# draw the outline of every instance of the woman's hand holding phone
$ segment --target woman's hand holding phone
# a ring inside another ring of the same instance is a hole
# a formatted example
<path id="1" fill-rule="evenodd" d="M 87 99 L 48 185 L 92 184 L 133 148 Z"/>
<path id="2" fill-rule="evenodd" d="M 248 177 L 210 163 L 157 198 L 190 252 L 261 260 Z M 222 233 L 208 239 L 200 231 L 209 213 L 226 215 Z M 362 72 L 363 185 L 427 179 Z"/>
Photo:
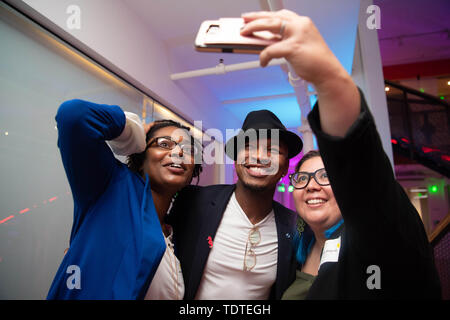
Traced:
<path id="1" fill-rule="evenodd" d="M 269 31 L 275 34 L 280 34 L 280 29 L 283 33 L 280 41 L 265 48 L 260 54 L 260 58 L 261 66 L 267 66 L 271 59 L 276 58 L 285 58 L 292 66 L 298 75 L 305 80 L 319 86 L 333 75 L 345 72 L 345 70 L 329 48 L 316 27 L 310 18 L 305 16 L 300 16 L 291 11 L 285 10 L 274 12 L 255 12 L 243 14 L 242 17 L 246 23 L 244 27 L 241 31 L 242 35 L 247 36 L 259 31 Z"/>
<path id="2" fill-rule="evenodd" d="M 313 84 L 317 92 L 322 129 L 326 134 L 343 137 L 357 118 L 360 112 L 360 96 L 357 88 L 351 77 L 327 45 L 320 33 L 310 18 L 305 16 L 300 16 L 291 11 L 283 10 L 275 12 L 255 12 L 243 14 L 245 25 L 241 30 L 241 35 L 247 36 L 260 31 L 268 31 L 281 34 L 281 40 L 266 47 L 260 54 L 260 60 L 261 66 L 266 66 L 274 58 L 285 58 L 291 65 L 299 77 Z"/>

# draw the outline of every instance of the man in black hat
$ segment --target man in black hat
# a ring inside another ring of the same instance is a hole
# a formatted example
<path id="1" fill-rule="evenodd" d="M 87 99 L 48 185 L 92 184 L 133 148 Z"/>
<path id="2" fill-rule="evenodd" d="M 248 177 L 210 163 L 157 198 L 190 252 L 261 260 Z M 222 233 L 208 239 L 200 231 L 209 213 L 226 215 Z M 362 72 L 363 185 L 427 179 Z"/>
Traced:
<path id="1" fill-rule="evenodd" d="M 296 262 L 294 248 L 296 214 L 273 200 L 276 184 L 287 172 L 289 165 L 289 160 L 302 150 L 302 140 L 295 134 L 288 131 L 274 114 L 267 110 L 259 110 L 248 114 L 239 134 L 228 141 L 225 148 L 226 154 L 234 160 L 238 179 L 236 185 L 189 186 L 181 191 L 174 204 L 168 220 L 174 230 L 174 238 L 175 252 L 180 261 L 185 283 L 185 299 L 280 299 L 283 292 L 292 282 L 295 277 Z"/>

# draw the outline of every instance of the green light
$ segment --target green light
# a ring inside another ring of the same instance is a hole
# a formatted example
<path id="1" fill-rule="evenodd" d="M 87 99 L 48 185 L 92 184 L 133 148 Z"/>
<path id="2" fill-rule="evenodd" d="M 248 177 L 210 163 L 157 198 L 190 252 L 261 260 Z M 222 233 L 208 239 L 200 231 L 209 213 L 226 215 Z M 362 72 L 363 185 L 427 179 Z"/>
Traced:
<path id="1" fill-rule="evenodd" d="M 444 96 L 440 96 L 440 99 L 443 100 L 445 99 Z"/>
<path id="2" fill-rule="evenodd" d="M 436 185 L 432 185 L 431 187 L 430 185 L 429 191 L 430 189 L 430 193 L 437 193 L 438 191 L 438 186 Z"/>
<path id="3" fill-rule="evenodd" d="M 423 93 L 426 91 L 422 88 L 420 88 L 419 91 Z"/>
<path id="4" fill-rule="evenodd" d="M 293 192 L 294 188 L 291 184 L 288 188 L 289 193 L 290 192 Z"/>
<path id="5" fill-rule="evenodd" d="M 282 184 L 278 186 L 278 191 L 281 192 L 285 192 L 285 188 L 284 184 Z"/>

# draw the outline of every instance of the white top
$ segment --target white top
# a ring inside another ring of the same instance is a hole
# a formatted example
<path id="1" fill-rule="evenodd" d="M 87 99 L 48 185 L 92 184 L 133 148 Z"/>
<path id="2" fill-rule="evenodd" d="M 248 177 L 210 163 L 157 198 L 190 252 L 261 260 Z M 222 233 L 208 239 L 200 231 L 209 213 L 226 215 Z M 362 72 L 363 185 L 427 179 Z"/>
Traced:
<path id="1" fill-rule="evenodd" d="M 145 300 L 182 300 L 183 298 L 185 289 L 183 277 L 179 261 L 174 254 L 172 240 L 173 232 L 170 227 L 170 234 L 168 237 L 164 237 L 166 242 L 166 250 L 163 256 L 146 294 Z"/>
<path id="2" fill-rule="evenodd" d="M 276 279 L 277 268 L 278 240 L 274 213 L 273 209 L 263 220 L 254 225 L 250 221 L 236 199 L 234 192 L 225 211 L 223 217 L 216 234 L 213 243 L 195 299 L 203 300 L 214 299 L 238 300 L 268 299 L 271 288 Z M 259 227 L 261 242 L 252 248 L 256 255 L 256 266 L 249 271 L 244 271 L 244 256 L 249 234 L 253 227 Z"/>

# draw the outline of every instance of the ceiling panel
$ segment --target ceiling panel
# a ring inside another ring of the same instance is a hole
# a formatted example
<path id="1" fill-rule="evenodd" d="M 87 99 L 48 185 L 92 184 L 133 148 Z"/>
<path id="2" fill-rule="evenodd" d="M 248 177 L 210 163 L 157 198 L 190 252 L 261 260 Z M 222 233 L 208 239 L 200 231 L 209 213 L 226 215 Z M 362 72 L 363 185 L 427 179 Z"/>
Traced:
<path id="1" fill-rule="evenodd" d="M 450 58 L 450 0 L 434 0 L 430 1 L 420 0 L 398 0 L 394 1 L 378 0 L 374 0 L 374 3 L 380 7 L 381 15 L 381 29 L 377 30 L 380 42 L 380 49 L 383 62 L 383 66 L 394 65 Z"/>

